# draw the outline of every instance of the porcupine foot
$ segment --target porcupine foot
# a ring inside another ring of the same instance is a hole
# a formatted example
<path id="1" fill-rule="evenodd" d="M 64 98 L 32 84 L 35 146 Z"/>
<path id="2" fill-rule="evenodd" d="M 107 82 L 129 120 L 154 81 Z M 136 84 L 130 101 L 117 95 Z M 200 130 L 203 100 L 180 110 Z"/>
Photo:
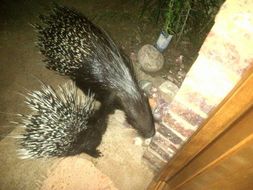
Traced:
<path id="1" fill-rule="evenodd" d="M 98 158 L 104 156 L 101 151 L 96 149 L 97 150 L 85 150 L 84 152 L 89 155 L 95 158 Z"/>

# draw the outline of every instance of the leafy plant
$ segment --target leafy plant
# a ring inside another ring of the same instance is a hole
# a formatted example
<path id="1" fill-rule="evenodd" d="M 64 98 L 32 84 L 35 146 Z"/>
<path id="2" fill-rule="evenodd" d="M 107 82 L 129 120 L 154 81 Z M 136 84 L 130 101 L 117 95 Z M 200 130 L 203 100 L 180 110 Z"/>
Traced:
<path id="1" fill-rule="evenodd" d="M 184 19 L 185 16 L 183 15 L 185 11 L 185 8 L 184 8 L 188 3 L 187 1 L 183 1 L 172 0 L 168 1 L 166 9 L 165 7 L 164 15 L 165 19 L 164 26 L 164 31 L 168 33 L 169 34 L 177 34 L 180 30 L 180 25 Z"/>
<path id="2" fill-rule="evenodd" d="M 192 42 L 196 44 L 198 46 L 200 46 L 213 25 L 215 17 L 221 5 L 224 1 L 225 0 L 207 0 L 203 1 L 197 0 L 191 0 L 191 3 L 192 9 L 190 13 L 190 18 L 187 24 L 188 32 L 186 35 L 190 38 Z M 193 35 L 188 35 L 191 34 Z"/>
<path id="3" fill-rule="evenodd" d="M 225 0 L 204 0 L 206 1 L 200 0 L 144 0 L 143 8 L 141 14 L 142 16 L 146 12 L 151 12 L 150 16 L 153 17 L 155 12 L 156 23 L 157 22 L 162 19 L 163 23 L 163 29 L 166 33 L 174 35 L 176 39 L 176 43 L 181 41 L 182 37 L 186 37 L 190 38 L 193 43 L 201 44 L 203 40 L 213 24 L 215 16 L 220 6 Z"/>

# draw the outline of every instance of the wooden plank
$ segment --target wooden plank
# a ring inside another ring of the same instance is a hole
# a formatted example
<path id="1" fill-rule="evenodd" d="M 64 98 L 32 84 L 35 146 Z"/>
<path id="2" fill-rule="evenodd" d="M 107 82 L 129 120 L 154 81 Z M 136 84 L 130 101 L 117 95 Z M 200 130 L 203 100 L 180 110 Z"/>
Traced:
<path id="1" fill-rule="evenodd" d="M 166 182 L 162 181 L 159 181 L 157 182 L 153 180 L 149 185 L 147 189 L 148 190 L 162 190 L 167 188 L 167 186 Z"/>
<path id="2" fill-rule="evenodd" d="M 156 176 L 155 180 L 157 181 L 162 180 L 167 181 L 177 173 L 184 167 L 199 153 L 209 144 L 223 132 L 239 117 L 252 105 L 253 101 L 253 68 L 250 68 L 243 78 L 229 95 L 224 100 L 199 130 L 177 154 L 163 169 L 160 174 Z"/>
<path id="3" fill-rule="evenodd" d="M 216 190 L 253 190 L 253 170 L 252 153 L 253 155 L 252 146 L 252 141 L 245 146 L 240 150 L 226 159 L 221 162 L 209 170 L 197 176 L 193 179 L 188 182 L 177 188 L 167 188 L 172 190 L 201 190 L 205 189 Z"/>
<path id="4" fill-rule="evenodd" d="M 253 136 L 251 133 L 250 135 L 216 159 L 201 169 L 200 173 L 194 173 L 188 181 L 180 182 L 181 184 L 175 181 L 173 181 L 177 183 L 177 186 L 173 186 L 171 183 L 170 189 L 175 190 L 188 190 L 192 189 L 197 190 L 207 189 L 218 190 L 222 189 L 225 190 L 229 190 L 233 189 L 236 190 L 240 190 L 253 189 L 253 183 L 252 179 L 253 175 L 253 147 L 252 149 L 253 141 Z M 214 150 L 215 147 L 211 147 L 209 151 L 202 155 L 202 158 L 210 155 L 210 152 Z M 223 139 L 217 144 L 220 144 L 225 141 Z M 197 166 L 196 162 L 190 164 Z M 201 156 L 200 158 L 196 160 L 201 160 Z"/>
<path id="5" fill-rule="evenodd" d="M 201 179 L 205 178 L 198 176 L 202 174 L 205 175 L 210 176 L 210 170 L 211 170 L 218 165 L 221 165 L 223 161 L 228 159 L 238 152 L 245 148 L 246 146 L 253 145 L 253 109 L 252 109 L 246 113 L 244 117 L 240 118 L 240 120 L 236 122 L 223 134 L 214 142 L 207 148 L 191 161 L 190 164 L 185 167 L 176 175 L 168 182 L 170 189 L 182 189 L 187 188 L 191 186 L 195 186 L 195 189 L 198 189 L 196 183 L 199 183 L 200 189 L 206 187 L 210 186 L 218 180 L 213 177 L 209 177 L 201 187 Z M 244 171 L 238 171 L 242 166 L 244 157 L 233 164 L 226 165 L 226 170 L 232 173 L 239 173 L 244 174 Z M 253 149 L 244 156 L 250 161 L 248 166 L 249 168 L 253 166 Z M 217 172 L 220 179 L 224 178 L 229 173 L 223 171 Z"/>

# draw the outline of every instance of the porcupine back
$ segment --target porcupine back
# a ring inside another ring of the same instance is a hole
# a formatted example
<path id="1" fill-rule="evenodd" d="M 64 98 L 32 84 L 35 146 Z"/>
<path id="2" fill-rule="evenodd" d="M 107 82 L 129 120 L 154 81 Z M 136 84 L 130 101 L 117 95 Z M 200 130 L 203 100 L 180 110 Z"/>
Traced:
<path id="1" fill-rule="evenodd" d="M 92 94 L 86 97 L 77 94 L 77 89 L 72 82 L 63 86 L 59 86 L 59 90 L 55 91 L 51 86 L 43 84 L 41 90 L 28 93 L 25 102 L 34 112 L 28 115 L 19 114 L 22 120 L 16 123 L 25 128 L 25 132 L 18 137 L 21 147 L 18 151 L 19 156 L 24 159 L 31 158 L 59 157 L 73 155 L 85 152 L 95 157 L 100 156 L 96 149 L 100 143 L 106 127 L 106 121 L 107 115 L 103 118 L 93 118 L 96 113 L 94 110 L 94 99 Z M 99 120 L 102 120 L 97 127 L 95 122 L 89 122 L 94 119 Z"/>
<path id="2" fill-rule="evenodd" d="M 126 114 L 127 119 L 132 126 L 138 130 L 142 134 L 147 137 L 154 135 L 154 124 L 151 110 L 146 97 L 144 97 L 137 83 L 132 66 L 121 53 L 108 35 L 104 31 L 93 24 L 84 16 L 75 10 L 60 6 L 56 6 L 51 14 L 47 16 L 41 16 L 42 24 L 36 26 L 38 33 L 38 45 L 42 53 L 45 57 L 46 67 L 50 69 L 71 77 L 75 81 L 77 86 L 86 93 L 90 90 L 95 93 L 95 98 L 99 100 L 103 105 L 109 95 L 115 93 L 115 99 L 111 108 L 113 111 L 116 107 L 122 109 Z"/>
<path id="3" fill-rule="evenodd" d="M 57 71 L 61 74 L 71 76 L 69 77 L 75 78 L 78 70 L 83 67 L 88 67 L 89 64 L 93 62 L 96 51 L 96 45 L 95 41 L 102 44 L 106 44 L 110 49 L 110 51 L 114 51 L 117 52 L 117 48 L 107 35 L 98 28 L 91 23 L 87 18 L 75 10 L 66 7 L 55 5 L 52 13 L 47 16 L 40 15 L 41 25 L 34 25 L 38 32 L 38 40 L 37 44 L 41 52 L 45 56 L 46 68 Z"/>

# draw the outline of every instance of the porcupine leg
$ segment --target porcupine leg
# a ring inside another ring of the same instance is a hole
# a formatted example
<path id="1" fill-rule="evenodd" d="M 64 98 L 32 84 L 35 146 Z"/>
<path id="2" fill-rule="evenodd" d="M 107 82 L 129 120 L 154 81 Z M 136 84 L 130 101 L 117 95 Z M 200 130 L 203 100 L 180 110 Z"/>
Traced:
<path id="1" fill-rule="evenodd" d="M 97 148 L 100 144 L 102 140 L 102 135 L 99 130 L 93 129 L 90 133 L 86 134 L 89 135 L 89 140 L 88 142 L 84 144 L 83 152 L 87 153 L 88 154 L 93 157 L 97 158 L 103 156 L 103 155 L 100 150 L 97 149 Z"/>
<path id="2" fill-rule="evenodd" d="M 97 127 L 92 124 L 91 123 L 88 127 L 88 129 L 83 131 L 79 133 L 77 139 L 78 139 L 72 149 L 67 155 L 68 156 L 73 156 L 84 152 L 85 153 L 91 156 L 96 158 L 102 156 L 102 153 L 96 148 L 100 145 L 102 138 L 102 136 L 101 131 L 100 131 L 95 128 Z M 106 126 L 106 123 L 105 124 Z"/>
<path id="3" fill-rule="evenodd" d="M 80 140 L 81 138 L 83 143 L 80 146 L 78 151 L 81 152 L 79 153 L 84 152 L 88 154 L 93 157 L 97 158 L 103 156 L 103 155 L 97 148 L 100 144 L 102 140 L 102 137 L 106 130 L 107 126 L 108 118 L 111 111 L 110 107 L 115 98 L 115 93 L 111 93 L 107 98 L 107 99 L 104 104 L 101 105 L 101 106 L 88 121 L 89 125 L 87 130 L 82 135 L 80 132 Z"/>

